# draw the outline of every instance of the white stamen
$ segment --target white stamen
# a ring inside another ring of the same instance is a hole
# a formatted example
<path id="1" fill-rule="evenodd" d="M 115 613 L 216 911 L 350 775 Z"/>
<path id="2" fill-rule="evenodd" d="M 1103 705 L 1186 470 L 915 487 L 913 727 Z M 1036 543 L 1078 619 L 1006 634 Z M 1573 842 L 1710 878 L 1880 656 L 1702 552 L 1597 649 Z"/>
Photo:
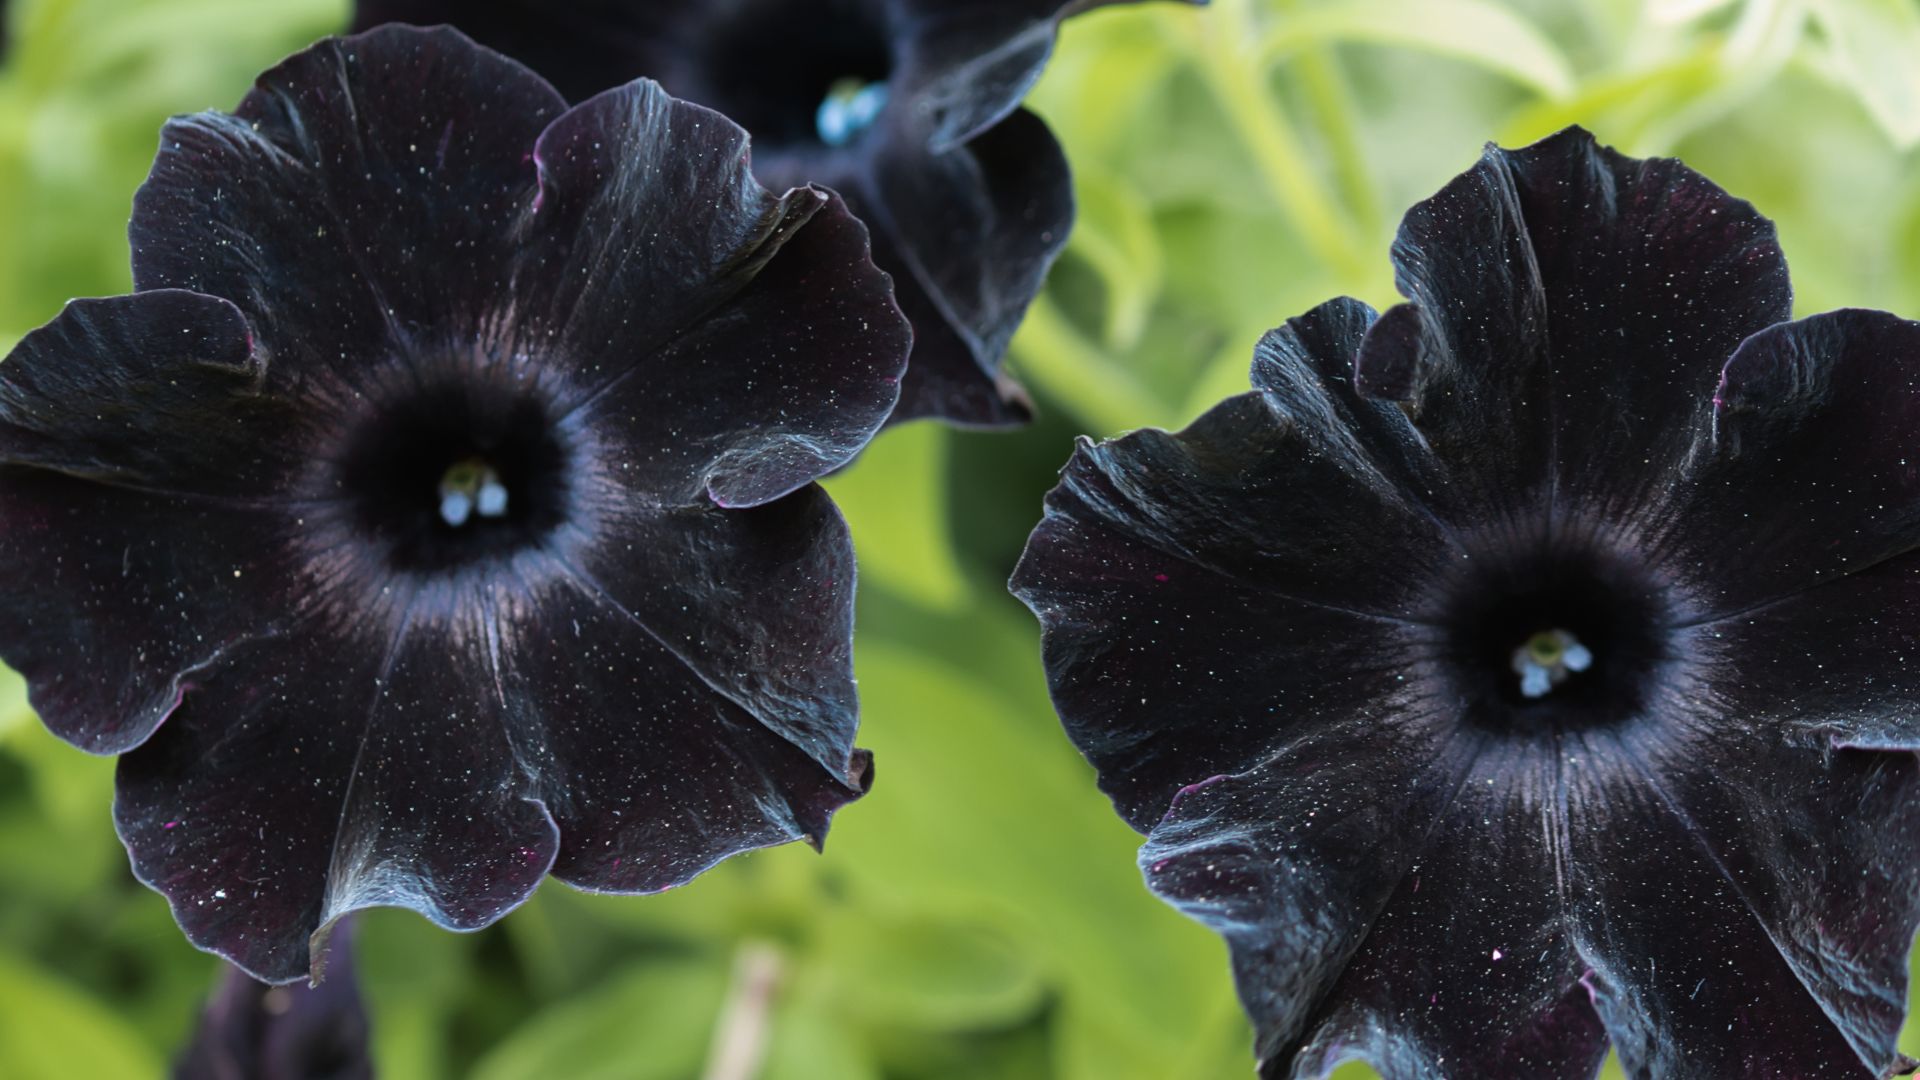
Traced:
<path id="1" fill-rule="evenodd" d="M 1562 659 L 1562 664 L 1569 670 L 1573 672 L 1581 672 L 1586 670 L 1591 666 L 1593 659 L 1591 651 L 1577 642 L 1573 642 L 1566 647 Z"/>
<path id="2" fill-rule="evenodd" d="M 822 142 L 831 147 L 844 146 L 872 124 L 886 104 L 888 94 L 885 82 L 863 83 L 856 79 L 844 79 L 835 83 L 816 111 L 816 130 Z"/>
<path id="3" fill-rule="evenodd" d="M 1549 669 L 1529 662 L 1521 672 L 1521 693 L 1528 698 L 1540 698 L 1551 690 L 1552 680 Z"/>
<path id="4" fill-rule="evenodd" d="M 482 517 L 496 518 L 504 516 L 508 505 L 508 490 L 496 479 L 490 476 L 479 490 L 477 498 L 477 510 Z"/>
<path id="5" fill-rule="evenodd" d="M 473 501 L 464 491 L 454 491 L 443 494 L 439 508 L 440 516 L 448 525 L 456 528 L 465 524 L 469 518 L 473 509 Z"/>

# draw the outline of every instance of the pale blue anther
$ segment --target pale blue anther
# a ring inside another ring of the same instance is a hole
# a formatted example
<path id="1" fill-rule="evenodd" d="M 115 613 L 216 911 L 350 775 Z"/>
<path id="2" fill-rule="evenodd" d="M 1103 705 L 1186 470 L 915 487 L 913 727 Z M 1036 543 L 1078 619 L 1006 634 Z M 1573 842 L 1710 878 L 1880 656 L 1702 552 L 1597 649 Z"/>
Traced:
<path id="1" fill-rule="evenodd" d="M 875 122 L 887 102 L 888 92 L 885 82 L 866 83 L 856 79 L 843 79 L 833 84 L 816 111 L 816 130 L 821 141 L 831 147 L 846 146 Z"/>
<path id="2" fill-rule="evenodd" d="M 508 490 L 496 480 L 488 480 L 479 490 L 476 501 L 476 508 L 481 516 L 495 518 L 504 516 L 508 505 Z"/>
<path id="3" fill-rule="evenodd" d="M 439 511 L 443 521 L 450 526 L 457 528 L 465 524 L 469 518 L 474 507 L 473 501 L 465 492 L 448 492 L 441 497 Z"/>

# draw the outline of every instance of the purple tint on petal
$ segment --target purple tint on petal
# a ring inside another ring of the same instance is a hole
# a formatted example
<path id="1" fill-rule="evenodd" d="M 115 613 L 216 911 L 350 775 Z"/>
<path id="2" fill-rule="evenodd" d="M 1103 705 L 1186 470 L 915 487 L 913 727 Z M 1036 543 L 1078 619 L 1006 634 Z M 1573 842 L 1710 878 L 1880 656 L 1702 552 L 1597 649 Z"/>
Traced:
<path id="1" fill-rule="evenodd" d="M 865 230 L 832 193 L 804 187 L 775 198 L 749 172 L 745 133 L 715 112 L 669 98 L 656 84 L 641 82 L 598 97 L 568 113 L 542 136 L 537 151 L 544 197 L 534 243 L 521 257 L 523 276 L 554 284 L 531 317 L 546 324 L 562 352 L 584 358 L 578 390 L 563 404 L 626 456 L 636 486 L 655 500 L 682 504 L 707 491 L 724 505 L 756 505 L 779 497 L 844 464 L 874 435 L 897 399 L 911 334 L 891 299 L 887 279 L 871 262 Z M 681 195 L 689 189 L 719 193 L 690 210 Z M 654 226 L 665 219 L 680 223 L 669 231 Z"/>
<path id="2" fill-rule="evenodd" d="M 184 287 L 232 299 L 250 319 L 268 359 L 269 383 L 347 402 L 372 368 L 399 347 L 429 350 L 497 335 L 513 292 L 514 225 L 529 210 L 535 182 L 526 149 L 565 105 L 546 82 L 511 60 L 478 48 L 455 31 L 389 27 L 358 36 L 321 42 L 266 73 L 232 116 L 207 112 L 168 123 L 152 173 L 136 197 L 130 231 L 137 288 Z"/>

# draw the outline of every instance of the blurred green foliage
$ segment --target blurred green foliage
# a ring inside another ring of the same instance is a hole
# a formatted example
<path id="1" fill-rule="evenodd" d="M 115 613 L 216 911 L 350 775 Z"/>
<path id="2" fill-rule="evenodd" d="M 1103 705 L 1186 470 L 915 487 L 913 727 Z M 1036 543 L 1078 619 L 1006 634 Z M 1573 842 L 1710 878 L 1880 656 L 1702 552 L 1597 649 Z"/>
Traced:
<path id="1" fill-rule="evenodd" d="M 824 858 L 797 847 L 738 858 L 675 893 L 646 898 L 587 896 L 553 883 L 494 929 L 451 936 L 401 912 L 372 912 L 358 943 L 382 1069 L 396 1078 L 695 1078 L 742 1032 L 765 1031 L 764 1080 L 1203 1080 L 1250 1075 L 1249 1034 L 1234 1002 L 1221 944 L 1147 895 L 1132 862 L 1138 840 L 1111 813 L 1053 719 L 1037 663 L 1035 627 L 1002 586 L 1074 435 L 1182 423 L 1245 382 L 1258 333 L 1340 292 L 1391 302 L 1387 248 L 1398 213 L 1466 166 L 1486 139 L 1517 145 L 1577 121 L 1629 154 L 1678 154 L 1775 218 L 1796 271 L 1803 313 L 1852 303 L 1920 314 L 1920 4 L 1899 0 L 1217 0 L 1205 11 L 1163 4 L 1109 9 L 1071 21 L 1033 104 L 1055 127 L 1074 161 L 1082 216 L 1067 253 L 1015 345 L 1014 367 L 1041 399 L 1043 419 L 1020 434 L 965 434 L 917 423 L 888 433 L 831 487 L 851 519 L 863 566 L 858 665 L 877 788 L 840 817 Z M 11 53 L 0 75 L 0 344 L 49 319 L 67 298 L 128 288 L 124 221 L 166 114 L 233 105 L 259 69 L 345 22 L 344 0 L 14 0 Z M 185 944 L 160 899 L 132 882 L 110 824 L 112 763 L 65 748 L 31 721 L 18 680 L 0 671 L 0 1077 L 157 1077 L 191 1025 L 217 965 Z"/>

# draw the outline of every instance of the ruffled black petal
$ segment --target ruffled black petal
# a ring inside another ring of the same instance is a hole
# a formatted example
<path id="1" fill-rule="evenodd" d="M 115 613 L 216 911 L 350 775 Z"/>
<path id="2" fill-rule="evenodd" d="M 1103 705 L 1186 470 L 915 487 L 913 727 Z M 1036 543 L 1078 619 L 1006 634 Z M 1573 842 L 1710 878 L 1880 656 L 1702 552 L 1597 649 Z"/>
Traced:
<path id="1" fill-rule="evenodd" d="M 1920 325 L 1879 311 L 1842 310 L 1768 328 L 1742 343 L 1727 362 L 1713 393 L 1711 423 L 1692 440 L 1679 497 L 1645 514 L 1648 545 L 1674 564 L 1676 574 L 1694 583 L 1695 621 L 1723 617 L 1863 570 L 1920 548 L 1920 462 L 1913 433 L 1920 428 Z"/>
<path id="2" fill-rule="evenodd" d="M 646 891 L 681 882 L 729 853 L 797 838 L 822 842 L 832 810 L 864 793 L 871 765 L 852 745 L 857 715 L 849 653 L 853 568 L 846 528 L 813 479 L 848 462 L 892 409 L 910 337 L 859 225 L 832 194 L 807 188 L 774 197 L 749 175 L 740 129 L 645 82 L 607 93 L 540 128 L 559 100 L 540 79 L 449 30 L 386 29 L 319 45 L 266 75 L 238 121 L 208 115 L 175 124 L 134 220 L 140 283 L 224 290 L 225 298 L 168 288 L 74 305 L 0 367 L 0 655 L 23 670 L 53 730 L 94 751 L 122 752 L 116 818 L 139 877 L 167 895 L 191 940 L 276 983 L 307 973 L 334 921 L 366 905 L 403 905 L 454 929 L 484 926 L 523 900 L 551 868 L 592 887 Z"/>
<path id="3" fill-rule="evenodd" d="M 1257 1028 L 1263 1076 L 1314 1077 L 1359 1053 L 1393 1076 L 1531 1077 L 1591 1075 L 1606 1051 L 1606 1038 L 1578 986 L 1580 971 L 1559 927 L 1552 838 L 1540 828 L 1540 802 L 1554 791 L 1551 758 L 1486 754 L 1484 743 L 1449 736 L 1445 701 L 1380 714 L 1359 730 L 1297 738 L 1253 771 L 1183 791 L 1140 854 L 1149 885 L 1186 913 L 1222 931 L 1231 945 L 1237 981 Z"/>
<path id="4" fill-rule="evenodd" d="M 577 106 L 541 135 L 534 154 L 541 181 L 537 214 L 514 275 L 534 297 L 520 316 L 559 352 L 578 359 L 580 380 L 559 403 L 624 459 L 623 473 L 654 498 L 683 504 L 706 492 L 725 505 L 753 505 L 779 497 L 849 462 L 891 411 L 900 391 L 900 361 L 912 335 L 869 257 L 866 231 L 831 191 L 800 187 L 774 198 L 750 174 L 745 132 L 712 111 L 671 98 L 654 83 L 640 82 Z M 689 206 L 686 191 L 708 193 Z"/>
<path id="5" fill-rule="evenodd" d="M 1571 932 L 1593 970 L 1586 981 L 1629 1074 L 1705 1080 L 1731 1075 L 1881 1077 L 1913 1067 L 1894 1050 L 1906 1002 L 1907 957 L 1920 916 L 1920 880 L 1914 872 L 1920 849 L 1920 774 L 1914 755 L 1782 747 L 1775 731 L 1743 732 L 1744 716 L 1718 719 L 1711 731 L 1667 747 L 1631 746 L 1621 749 L 1652 760 L 1633 768 L 1592 772 L 1569 782 L 1567 892 Z"/>
<path id="6" fill-rule="evenodd" d="M 535 176 L 530 151 L 544 127 L 566 107 L 555 91 L 530 71 L 447 30 L 382 33 L 323 42 L 266 72 L 232 115 L 209 112 L 169 122 L 152 173 L 136 197 L 130 231 L 136 288 L 183 288 L 227 298 L 245 313 L 266 353 L 268 376 L 300 381 L 301 396 L 352 397 L 392 352 L 446 346 L 449 332 L 503 328 L 516 284 L 511 273 L 519 223 L 532 212 Z"/>
<path id="7" fill-rule="evenodd" d="M 555 874 L 580 887 L 624 892 L 653 891 L 677 885 L 734 852 L 802 839 L 819 846 L 834 810 L 864 793 L 872 776 L 869 756 L 851 749 L 857 714 L 850 655 L 854 566 L 844 523 L 821 489 L 812 487 L 748 512 L 691 508 L 663 516 L 636 516 L 623 530 L 629 546 L 594 554 L 566 588 L 543 600 L 544 634 L 515 655 L 506 678 L 506 695 L 545 719 L 527 743 L 524 765 L 537 777 L 563 833 Z"/>
<path id="8" fill-rule="evenodd" d="M 1481 163 L 1408 212 L 1393 248 L 1398 284 L 1410 303 L 1386 313 L 1357 361 L 1360 380 L 1371 394 L 1412 401 L 1422 434 L 1451 468 L 1462 497 L 1500 514 L 1535 509 L 1571 519 L 1590 513 L 1630 513 L 1672 481 L 1660 466 L 1684 455 L 1725 360 L 1746 336 L 1788 317 L 1792 291 L 1770 221 L 1677 161 L 1626 159 L 1575 127 L 1520 151 L 1489 147 Z M 1593 422 L 1601 409 L 1611 422 Z"/>
<path id="9" fill-rule="evenodd" d="M 1181 787 L 1255 766 L 1292 733 L 1355 725 L 1401 701 L 1412 644 L 1431 635 L 1414 620 L 1420 580 L 1443 569 L 1452 545 L 1417 499 L 1409 499 L 1392 480 L 1414 466 L 1410 430 L 1395 408 L 1355 398 L 1347 382 L 1321 381 L 1317 371 L 1345 363 L 1371 312 L 1342 300 L 1294 321 L 1263 341 L 1259 392 L 1228 401 L 1177 436 L 1151 430 L 1076 450 L 1013 578 L 1013 590 L 1042 618 L 1045 657 L 1054 699 L 1072 737 L 1100 770 L 1102 785 L 1135 828 L 1151 828 Z M 1349 431 L 1341 419 L 1363 414 L 1369 427 Z"/>
<path id="10" fill-rule="evenodd" d="M 178 709 L 147 743 L 120 758 L 115 817 L 139 878 L 168 897 L 177 920 L 195 944 L 225 956 L 259 979 L 282 984 L 307 975 L 329 924 L 362 906 L 403 905 L 448 928 L 477 930 L 526 899 L 554 861 L 557 832 L 519 762 L 511 735 L 519 718 L 499 695 L 484 637 L 499 630 L 476 618 L 469 627 L 408 627 L 401 636 L 322 641 L 309 629 L 240 647 L 198 674 Z"/>
<path id="11" fill-rule="evenodd" d="M 388 21 L 453 24 L 547 74 L 575 101 L 643 75 L 678 95 L 721 110 L 753 132 L 757 172 L 774 188 L 818 183 L 838 190 L 873 231 L 874 259 L 892 274 L 899 302 L 915 328 L 913 357 L 893 420 L 937 416 L 962 425 L 992 427 L 1024 423 L 1032 413 L 1025 393 L 999 370 L 1010 338 L 1071 229 L 1073 206 L 1066 162 L 1043 122 L 1017 108 L 1051 53 L 1060 18 L 1095 5 L 1054 0 L 850 0 L 826 5 L 780 0 L 644 4 L 591 0 L 556 13 L 526 0 L 454 4 L 438 0 L 363 0 L 354 19 L 360 29 Z M 878 114 L 846 139 L 827 140 L 818 131 L 818 110 L 836 86 L 850 81 L 886 90 Z"/>
<path id="12" fill-rule="evenodd" d="M 28 679 L 35 709 L 56 734 L 95 753 L 118 753 L 138 744 L 175 708 L 197 671 L 217 661 L 229 648 L 280 622 L 273 606 L 257 608 L 249 601 L 265 592 L 286 611 L 295 605 L 285 586 L 295 571 L 291 555 L 275 545 L 282 521 L 299 508 L 288 492 L 303 466 L 291 453 L 313 420 L 289 403 L 256 393 L 266 374 L 250 351 L 247 325 L 232 303 L 186 292 L 159 291 L 128 297 L 73 302 L 51 323 L 27 336 L 0 369 L 0 616 L 0 653 Z"/>
<path id="13" fill-rule="evenodd" d="M 657 75 L 657 43 L 672 39 L 674 28 L 700 0 L 574 0 L 560 5 L 537 0 L 356 0 L 351 32 L 363 32 L 391 22 L 421 26 L 452 25 L 481 44 L 512 57 L 546 77 L 570 101 L 581 101 L 642 76 Z"/>

